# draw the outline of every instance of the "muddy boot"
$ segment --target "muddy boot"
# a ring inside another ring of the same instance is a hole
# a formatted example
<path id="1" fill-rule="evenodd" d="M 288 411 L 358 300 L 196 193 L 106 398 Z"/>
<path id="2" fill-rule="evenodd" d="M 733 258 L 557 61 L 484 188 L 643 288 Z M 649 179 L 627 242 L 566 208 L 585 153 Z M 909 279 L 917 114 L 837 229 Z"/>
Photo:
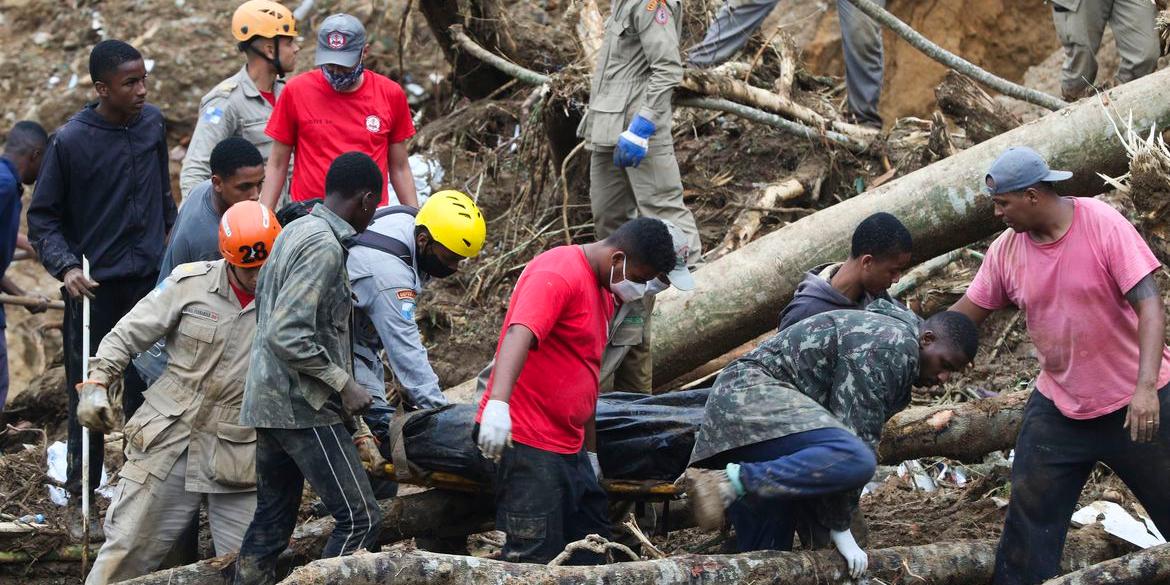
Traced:
<path id="1" fill-rule="evenodd" d="M 66 531 L 72 540 L 77 543 L 81 543 L 83 539 L 83 532 L 81 508 L 79 503 L 75 505 L 72 501 L 66 508 L 64 519 Z M 91 505 L 89 527 L 89 542 L 95 543 L 104 541 L 104 533 L 101 516 L 95 512 L 95 507 Z"/>
<path id="2" fill-rule="evenodd" d="M 685 473 L 687 489 L 687 494 L 691 501 L 694 515 L 698 526 L 706 530 L 717 530 L 723 528 L 726 508 L 736 499 L 736 492 L 725 470 L 712 470 L 688 468 Z"/>

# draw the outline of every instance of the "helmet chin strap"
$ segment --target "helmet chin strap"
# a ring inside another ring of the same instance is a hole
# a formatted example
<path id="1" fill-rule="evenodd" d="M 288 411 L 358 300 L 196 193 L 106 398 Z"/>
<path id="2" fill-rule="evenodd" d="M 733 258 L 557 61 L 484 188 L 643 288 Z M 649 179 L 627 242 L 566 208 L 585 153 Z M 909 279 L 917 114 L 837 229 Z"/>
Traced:
<path id="1" fill-rule="evenodd" d="M 280 51 L 279 40 L 281 36 L 272 37 L 274 45 L 274 57 L 270 58 L 262 52 L 254 47 L 255 39 L 247 43 L 246 48 L 254 54 L 261 57 L 271 64 L 276 70 L 278 77 L 283 78 L 287 73 L 280 60 L 279 51 Z"/>

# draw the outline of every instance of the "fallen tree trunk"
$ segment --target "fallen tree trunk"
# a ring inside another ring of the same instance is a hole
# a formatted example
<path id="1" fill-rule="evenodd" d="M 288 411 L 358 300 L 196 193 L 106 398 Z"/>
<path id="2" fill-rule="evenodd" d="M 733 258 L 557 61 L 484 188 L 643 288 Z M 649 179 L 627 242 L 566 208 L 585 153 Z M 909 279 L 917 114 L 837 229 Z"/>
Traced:
<path id="1" fill-rule="evenodd" d="M 322 560 L 296 570 L 281 585 L 372 585 L 392 582 L 396 585 L 502 585 L 506 583 L 574 584 L 587 582 L 611 585 L 687 585 L 700 582 L 706 585 L 769 583 L 789 585 L 826 585 L 852 583 L 842 557 L 834 550 L 804 552 L 758 552 L 735 555 L 688 555 L 591 567 L 554 567 L 421 552 L 396 551 Z M 983 585 L 990 580 L 994 562 L 996 542 L 989 540 L 951 542 L 908 547 L 896 547 L 869 551 L 869 577 L 893 583 L 907 582 L 958 585 Z M 1063 565 L 1072 568 L 1120 555 L 1119 548 L 1100 531 L 1076 531 L 1070 538 Z"/>
<path id="2" fill-rule="evenodd" d="M 381 501 L 382 521 L 378 541 L 381 545 L 421 536 L 440 538 L 462 536 L 494 528 L 494 505 L 491 495 L 476 495 L 438 490 L 429 491 Z M 137 585 L 230 585 L 234 555 L 225 555 L 196 563 L 157 572 L 124 582 Z M 280 558 L 278 574 L 287 574 L 292 568 L 318 559 L 334 526 L 332 517 L 318 519 L 301 526 L 295 531 L 288 548 Z"/>
<path id="3" fill-rule="evenodd" d="M 1163 544 L 1094 565 L 1069 574 L 1046 581 L 1044 585 L 1142 585 L 1167 582 L 1170 578 L 1170 544 Z"/>
<path id="4" fill-rule="evenodd" d="M 1099 106 L 1086 100 L 1009 132 L 777 230 L 696 271 L 696 289 L 686 294 L 672 289 L 657 295 L 652 346 L 656 381 L 672 380 L 772 328 L 776 313 L 787 303 L 808 267 L 846 258 L 853 228 L 873 212 L 884 211 L 897 215 L 913 234 L 917 259 L 927 259 L 985 238 L 1004 226 L 993 216 L 990 199 L 983 194 L 984 174 L 996 157 L 1012 145 L 1032 146 L 1048 158 L 1051 167 L 1072 170 L 1076 176 L 1060 188 L 1068 195 L 1092 195 L 1101 191 L 1102 183 L 1095 173 L 1123 174 L 1128 162 L 1125 151 L 1114 139 L 1114 130 Z M 1170 83 L 1170 72 L 1161 71 L 1111 91 L 1112 109 L 1132 112 L 1136 125 L 1170 124 L 1170 103 L 1162 98 L 1164 84 Z"/>
<path id="5" fill-rule="evenodd" d="M 1013 447 L 1023 418 L 1023 411 L 1030 391 L 1006 393 L 999 396 L 952 405 L 909 408 L 895 415 L 884 426 L 878 450 L 881 463 L 896 464 L 906 460 L 929 456 L 950 458 L 966 462 L 981 460 L 988 453 Z"/>
<path id="6" fill-rule="evenodd" d="M 935 93 L 939 108 L 965 130 L 968 139 L 977 144 L 999 135 L 1020 125 L 1020 120 L 1006 109 L 1003 105 L 992 98 L 968 77 L 951 70 L 936 89 Z"/>

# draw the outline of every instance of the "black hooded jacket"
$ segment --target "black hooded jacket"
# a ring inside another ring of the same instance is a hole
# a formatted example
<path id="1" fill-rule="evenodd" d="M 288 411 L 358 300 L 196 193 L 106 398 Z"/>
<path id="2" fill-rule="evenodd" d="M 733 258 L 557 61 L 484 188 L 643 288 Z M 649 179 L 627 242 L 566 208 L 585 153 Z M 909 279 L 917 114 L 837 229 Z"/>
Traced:
<path id="1" fill-rule="evenodd" d="M 831 285 L 830 280 L 841 264 L 837 263 L 818 266 L 807 273 L 797 288 L 793 298 L 782 311 L 779 318 L 778 330 L 782 331 L 788 327 L 806 318 L 825 312 L 844 309 L 864 310 L 873 300 L 882 299 L 901 305 L 891 300 L 886 292 L 874 297 L 865 292 L 859 303 L 845 296 Z"/>
<path id="2" fill-rule="evenodd" d="M 166 245 L 165 239 L 176 218 L 177 209 L 171 195 L 168 153 L 163 115 L 156 107 L 147 104 L 139 115 L 126 126 L 112 125 L 94 110 L 96 104 L 90 104 L 75 115 L 58 130 L 47 148 L 27 216 L 30 240 L 47 271 L 60 280 L 71 267 L 80 267 L 83 253 L 89 259 L 92 278 L 97 281 L 155 277 Z"/>

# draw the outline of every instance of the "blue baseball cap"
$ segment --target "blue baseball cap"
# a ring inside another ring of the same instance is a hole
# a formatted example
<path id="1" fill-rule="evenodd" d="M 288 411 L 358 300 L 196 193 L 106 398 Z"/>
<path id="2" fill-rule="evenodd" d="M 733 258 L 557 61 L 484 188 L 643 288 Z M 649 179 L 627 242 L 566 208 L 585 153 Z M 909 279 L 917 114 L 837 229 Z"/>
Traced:
<path id="1" fill-rule="evenodd" d="M 1066 180 L 1074 175 L 1069 171 L 1051 170 L 1042 156 L 1033 149 L 1022 146 L 1008 148 L 993 164 L 985 178 L 986 185 L 992 195 L 1018 191 L 1041 182 L 1054 182 Z"/>

